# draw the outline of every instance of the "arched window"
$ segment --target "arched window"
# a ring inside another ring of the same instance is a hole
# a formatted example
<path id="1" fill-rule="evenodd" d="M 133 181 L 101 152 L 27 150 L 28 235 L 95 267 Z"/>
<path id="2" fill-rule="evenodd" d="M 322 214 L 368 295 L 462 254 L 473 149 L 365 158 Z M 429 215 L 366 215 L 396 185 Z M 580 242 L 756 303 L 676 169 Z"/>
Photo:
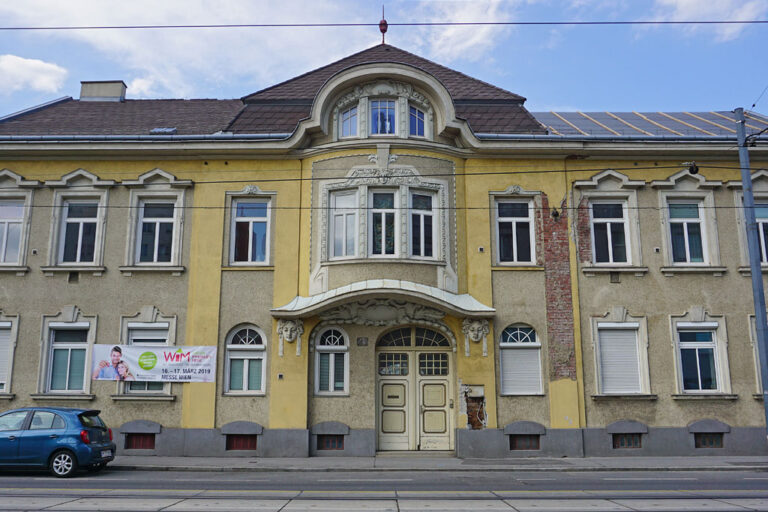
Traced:
<path id="1" fill-rule="evenodd" d="M 226 391 L 230 393 L 255 394 L 263 394 L 265 386 L 266 338 L 262 330 L 254 325 L 243 325 L 235 328 L 228 335 L 226 341 Z"/>
<path id="2" fill-rule="evenodd" d="M 315 347 L 315 392 L 320 395 L 327 394 L 348 394 L 349 369 L 348 338 L 345 332 L 337 327 L 324 329 L 319 335 Z"/>
<path id="3" fill-rule="evenodd" d="M 541 378 L 541 345 L 536 332 L 532 327 L 522 324 L 514 324 L 505 328 L 501 333 L 500 340 L 501 393 L 507 395 L 542 394 Z"/>

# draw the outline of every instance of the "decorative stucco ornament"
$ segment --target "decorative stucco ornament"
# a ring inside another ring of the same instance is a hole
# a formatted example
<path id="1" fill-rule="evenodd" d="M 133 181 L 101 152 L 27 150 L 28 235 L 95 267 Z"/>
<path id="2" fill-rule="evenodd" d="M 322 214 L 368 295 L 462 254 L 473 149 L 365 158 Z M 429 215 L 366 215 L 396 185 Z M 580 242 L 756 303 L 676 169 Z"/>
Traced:
<path id="1" fill-rule="evenodd" d="M 465 336 L 465 353 L 466 357 L 470 357 L 470 348 L 469 341 L 476 343 L 483 341 L 483 356 L 487 357 L 488 353 L 487 346 L 487 336 L 489 332 L 489 324 L 487 319 L 475 319 L 465 318 L 462 325 L 462 331 Z"/>
<path id="2" fill-rule="evenodd" d="M 422 321 L 431 322 L 439 322 L 445 315 L 442 311 L 420 304 L 388 299 L 371 299 L 364 301 L 344 304 L 319 315 L 321 319 L 338 323 L 349 323 L 370 326 L 388 326 L 415 323 Z"/>
<path id="3" fill-rule="evenodd" d="M 284 341 L 290 343 L 297 341 L 296 355 L 301 356 L 301 337 L 304 332 L 303 320 L 288 320 L 280 319 L 278 322 L 277 329 L 279 340 L 279 355 L 282 357 L 284 353 Z"/>

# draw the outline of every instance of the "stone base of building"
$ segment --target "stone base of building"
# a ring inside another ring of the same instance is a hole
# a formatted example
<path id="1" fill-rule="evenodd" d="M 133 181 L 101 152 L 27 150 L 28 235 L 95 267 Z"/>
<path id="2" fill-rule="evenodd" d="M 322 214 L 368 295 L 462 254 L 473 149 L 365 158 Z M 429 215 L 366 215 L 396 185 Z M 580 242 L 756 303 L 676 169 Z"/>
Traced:
<path id="1" fill-rule="evenodd" d="M 457 429 L 455 452 L 459 458 L 603 457 L 622 456 L 768 455 L 765 429 L 761 427 L 732 427 L 726 432 L 700 432 L 708 435 L 708 440 L 722 441 L 722 447 L 697 447 L 697 432 L 691 432 L 690 428 L 650 427 L 640 436 L 639 447 L 614 447 L 617 442 L 615 436 L 626 432 L 611 432 L 610 428 L 564 429 L 544 429 L 537 433 L 510 433 L 509 428 L 476 430 Z M 128 424 L 113 430 L 118 455 L 195 456 L 224 457 L 270 457 L 363 456 L 370 457 L 376 455 L 376 432 L 372 429 L 347 429 L 345 433 L 324 433 L 324 429 L 261 429 L 256 433 L 226 432 L 233 429 L 194 429 L 166 428 L 149 421 Z M 246 448 L 229 440 L 229 436 L 243 436 L 252 443 Z M 343 436 L 343 442 L 326 444 L 322 436 Z M 148 443 L 138 448 L 131 438 L 138 435 Z M 512 436 L 524 436 L 523 443 L 513 441 Z M 423 456 L 429 456 L 430 452 L 425 451 Z"/>

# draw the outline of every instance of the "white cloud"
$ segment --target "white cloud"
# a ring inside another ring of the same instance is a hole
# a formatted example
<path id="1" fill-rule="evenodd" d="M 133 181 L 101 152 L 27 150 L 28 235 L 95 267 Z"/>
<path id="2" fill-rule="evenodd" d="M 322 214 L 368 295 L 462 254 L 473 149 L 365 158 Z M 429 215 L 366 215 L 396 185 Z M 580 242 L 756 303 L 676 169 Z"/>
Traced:
<path id="1" fill-rule="evenodd" d="M 36 59 L 29 59 L 10 54 L 0 55 L 0 91 L 6 94 L 25 89 L 30 89 L 43 92 L 54 93 L 60 90 L 68 73 L 66 69 L 55 64 Z"/>
<path id="2" fill-rule="evenodd" d="M 688 20 L 703 21 L 731 21 L 754 20 L 764 18 L 768 13 L 768 2 L 762 0 L 655 0 L 653 19 L 673 21 L 684 21 Z M 705 30 L 714 31 L 717 41 L 721 42 L 733 40 L 738 37 L 747 25 L 734 24 L 732 25 L 696 25 L 688 26 L 684 29 L 686 33 L 697 33 Z"/>

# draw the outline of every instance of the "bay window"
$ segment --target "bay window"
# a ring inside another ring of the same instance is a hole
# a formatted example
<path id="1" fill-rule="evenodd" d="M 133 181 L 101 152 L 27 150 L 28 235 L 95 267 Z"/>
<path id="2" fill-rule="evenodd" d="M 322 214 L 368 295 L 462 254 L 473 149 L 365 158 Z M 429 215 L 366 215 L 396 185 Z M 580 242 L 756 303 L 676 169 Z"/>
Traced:
<path id="1" fill-rule="evenodd" d="M 371 135 L 392 135 L 396 133 L 395 112 L 395 100 L 371 100 L 370 105 Z"/>
<path id="2" fill-rule="evenodd" d="M 357 211 L 358 207 L 357 200 L 357 191 L 342 191 L 331 193 L 330 238 L 331 242 L 330 246 L 332 258 L 353 257 L 356 255 L 357 238 Z"/>
<path id="3" fill-rule="evenodd" d="M 397 193 L 393 191 L 373 191 L 370 195 L 370 201 L 371 205 L 370 214 L 370 235 L 369 239 L 370 253 L 373 256 L 396 256 L 398 247 L 397 239 L 398 237 L 397 220 L 396 222 L 397 212 L 395 206 Z"/>
<path id="4" fill-rule="evenodd" d="M 435 223 L 434 219 L 433 202 L 434 196 L 430 194 L 412 192 L 410 200 L 411 204 L 410 220 L 411 232 L 411 255 L 417 257 L 430 258 L 434 257 L 433 247 Z"/>

